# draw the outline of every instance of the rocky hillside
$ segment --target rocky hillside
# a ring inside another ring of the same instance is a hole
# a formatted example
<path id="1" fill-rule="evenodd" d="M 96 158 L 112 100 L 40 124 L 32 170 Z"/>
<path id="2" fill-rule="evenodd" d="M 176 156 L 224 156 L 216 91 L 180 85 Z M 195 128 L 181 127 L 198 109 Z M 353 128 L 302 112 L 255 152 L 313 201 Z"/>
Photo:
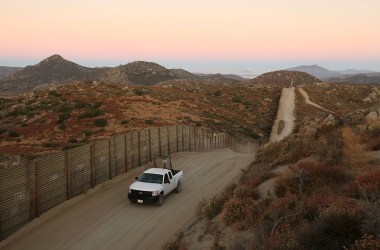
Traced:
<path id="1" fill-rule="evenodd" d="M 282 71 L 277 71 L 265 73 L 251 80 L 247 81 L 248 84 L 265 86 L 272 86 L 289 87 L 293 80 L 293 86 L 308 85 L 323 82 L 315 77 L 309 74 L 304 72 L 292 71 L 288 71 L 280 70 Z"/>
<path id="2" fill-rule="evenodd" d="M 234 85 L 212 80 L 175 80 L 162 83 L 156 86 L 128 86 L 117 84 L 83 83 L 68 84 L 47 90 L 41 90 L 15 97 L 5 98 L 0 98 L 0 154 L 24 154 L 31 155 L 61 150 L 68 147 L 79 145 L 98 138 L 111 136 L 118 133 L 122 133 L 147 127 L 180 124 L 187 124 L 211 128 L 216 131 L 227 132 L 241 138 L 260 139 L 265 138 L 269 133 L 277 108 L 277 104 L 280 93 L 280 88 L 272 87 L 259 88 L 243 85 Z"/>
<path id="3" fill-rule="evenodd" d="M 0 66 L 0 79 L 6 78 L 8 76 L 16 72 L 17 71 L 23 69 L 20 67 L 14 67 Z"/>

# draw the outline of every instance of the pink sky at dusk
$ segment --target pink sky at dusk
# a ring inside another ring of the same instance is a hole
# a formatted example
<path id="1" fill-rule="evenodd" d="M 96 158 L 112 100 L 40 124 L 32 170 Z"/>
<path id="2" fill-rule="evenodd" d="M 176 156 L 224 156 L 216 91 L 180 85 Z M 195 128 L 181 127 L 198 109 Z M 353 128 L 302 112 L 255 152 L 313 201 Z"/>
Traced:
<path id="1" fill-rule="evenodd" d="M 64 1 L 34 0 L 1 0 L 0 5 L 0 65 L 15 64 L 22 66 L 27 62 L 37 62 L 53 54 L 59 54 L 68 59 L 90 62 L 97 61 L 126 63 L 134 60 L 167 61 L 282 61 L 339 61 L 350 60 L 366 67 L 366 61 L 380 62 L 380 33 L 377 28 L 380 23 L 380 0 L 338 0 L 332 1 L 322 0 L 316 1 L 286 0 L 233 0 L 205 1 L 143 0 L 136 1 L 124 0 L 68 0 Z"/>

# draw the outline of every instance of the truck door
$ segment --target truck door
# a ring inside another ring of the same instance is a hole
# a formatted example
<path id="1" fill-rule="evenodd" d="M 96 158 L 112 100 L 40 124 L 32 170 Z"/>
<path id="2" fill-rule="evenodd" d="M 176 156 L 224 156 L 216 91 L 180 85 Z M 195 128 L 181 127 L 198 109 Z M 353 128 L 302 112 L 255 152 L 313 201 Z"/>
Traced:
<path id="1" fill-rule="evenodd" d="M 170 176 L 167 172 L 164 176 L 164 194 L 166 195 L 170 193 L 175 187 L 174 179 L 171 177 L 170 179 Z"/>

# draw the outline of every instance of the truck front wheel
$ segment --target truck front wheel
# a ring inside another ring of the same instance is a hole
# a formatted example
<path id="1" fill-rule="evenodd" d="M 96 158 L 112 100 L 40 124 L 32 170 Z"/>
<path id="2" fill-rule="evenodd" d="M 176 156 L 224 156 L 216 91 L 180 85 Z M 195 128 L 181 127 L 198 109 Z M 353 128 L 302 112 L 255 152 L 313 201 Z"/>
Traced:
<path id="1" fill-rule="evenodd" d="M 159 196 L 158 200 L 156 204 L 158 206 L 162 206 L 162 205 L 164 201 L 164 196 L 162 192 Z"/>

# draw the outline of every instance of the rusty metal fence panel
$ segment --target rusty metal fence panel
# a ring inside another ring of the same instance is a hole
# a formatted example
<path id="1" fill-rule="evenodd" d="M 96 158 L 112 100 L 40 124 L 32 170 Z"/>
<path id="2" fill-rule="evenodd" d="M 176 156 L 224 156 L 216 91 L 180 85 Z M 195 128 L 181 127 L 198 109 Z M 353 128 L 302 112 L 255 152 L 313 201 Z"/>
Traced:
<path id="1" fill-rule="evenodd" d="M 25 165 L 20 165 L 5 167 L 0 167 L 0 240 L 4 239 L 17 230 L 35 218 L 35 199 L 36 195 L 35 184 L 36 179 L 35 178 L 36 172 L 33 164 L 27 164 Z"/>
<path id="2" fill-rule="evenodd" d="M 183 126 L 176 126 L 177 134 L 178 150 L 178 152 L 182 152 L 184 151 L 184 147 L 182 146 L 184 146 L 183 135 Z"/>
<path id="3" fill-rule="evenodd" d="M 95 185 L 97 185 L 109 179 L 110 177 L 110 155 L 109 140 L 98 140 L 100 141 L 96 141 L 93 145 L 93 151 L 95 178 Z"/>
<path id="4" fill-rule="evenodd" d="M 161 127 L 160 130 L 160 134 L 161 150 L 161 154 L 164 155 L 168 154 L 168 138 L 167 127 Z"/>
<path id="5" fill-rule="evenodd" d="M 138 163 L 139 147 L 138 149 L 139 143 L 138 132 L 136 131 L 132 132 L 131 133 L 131 147 L 129 151 L 131 155 L 132 159 L 132 165 L 130 165 L 134 168 L 137 167 L 139 162 Z"/>
<path id="6" fill-rule="evenodd" d="M 159 128 L 153 128 L 151 129 L 150 130 L 151 149 L 151 159 L 153 159 L 154 155 L 160 155 L 160 138 L 159 134 L 160 132 Z"/>
<path id="7" fill-rule="evenodd" d="M 127 151 L 126 159 L 127 163 L 127 170 L 131 168 L 132 168 L 132 150 L 131 152 L 132 146 L 132 135 L 131 133 L 127 133 L 125 136 Z"/>
<path id="8" fill-rule="evenodd" d="M 65 162 L 66 162 L 65 157 L 63 152 L 57 154 L 45 157 L 37 161 L 37 166 L 39 169 L 39 186 L 38 186 L 40 197 L 40 203 L 39 205 L 41 213 L 48 210 L 61 203 L 65 201 L 67 197 L 67 176 Z"/>
<path id="9" fill-rule="evenodd" d="M 118 135 L 113 138 L 113 156 L 115 168 L 115 175 L 119 175 L 125 173 L 126 171 L 126 153 L 127 149 L 126 146 L 125 135 Z"/>
<path id="10" fill-rule="evenodd" d="M 92 145 L 85 145 L 84 146 L 73 149 L 67 152 L 67 158 L 69 173 L 70 174 L 69 179 L 70 188 L 68 191 L 68 198 L 70 198 L 81 194 L 92 187 L 91 179 L 92 179 L 91 171 L 92 173 L 91 164 Z"/>
<path id="11" fill-rule="evenodd" d="M 190 140 L 189 135 L 190 137 L 189 130 L 189 126 L 184 126 L 183 124 L 182 129 L 182 135 L 183 139 L 182 137 L 183 145 L 183 151 L 185 152 L 190 150 L 190 144 L 189 146 Z"/>
<path id="12" fill-rule="evenodd" d="M 170 154 L 178 152 L 177 135 L 177 126 L 172 126 L 168 127 L 169 140 L 169 144 Z"/>

